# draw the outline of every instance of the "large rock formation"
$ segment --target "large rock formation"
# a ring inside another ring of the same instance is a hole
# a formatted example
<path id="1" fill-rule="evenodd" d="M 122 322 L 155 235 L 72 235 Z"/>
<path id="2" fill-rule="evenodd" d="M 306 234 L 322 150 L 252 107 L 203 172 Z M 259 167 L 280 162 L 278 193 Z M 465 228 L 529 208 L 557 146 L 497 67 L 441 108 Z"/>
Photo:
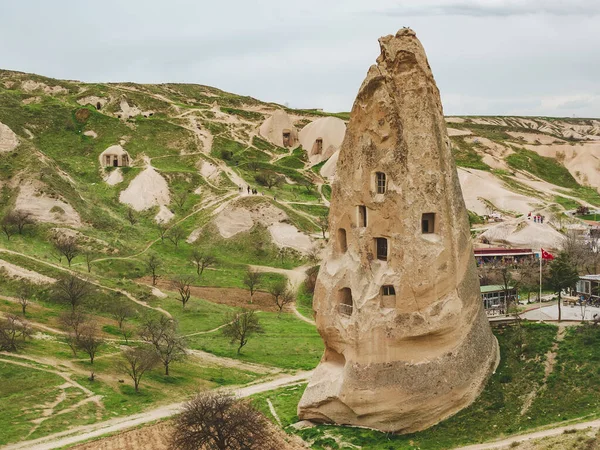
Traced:
<path id="1" fill-rule="evenodd" d="M 334 153 L 338 151 L 343 140 L 346 130 L 346 126 L 343 120 L 335 117 L 323 117 L 313 121 L 304 127 L 299 134 L 299 142 L 307 153 L 311 165 L 317 164 L 331 157 Z"/>
<path id="2" fill-rule="evenodd" d="M 327 348 L 299 404 L 298 413 L 301 419 L 348 424 L 405 433 L 424 429 L 450 416 L 471 403 L 479 394 L 499 359 L 498 347 L 483 310 L 470 237 L 467 215 L 447 136 L 439 93 L 422 47 L 412 30 L 402 29 L 394 36 L 380 38 L 381 54 L 360 88 L 340 153 L 331 204 L 330 220 L 331 240 L 318 278 L 314 300 L 317 326 Z"/>

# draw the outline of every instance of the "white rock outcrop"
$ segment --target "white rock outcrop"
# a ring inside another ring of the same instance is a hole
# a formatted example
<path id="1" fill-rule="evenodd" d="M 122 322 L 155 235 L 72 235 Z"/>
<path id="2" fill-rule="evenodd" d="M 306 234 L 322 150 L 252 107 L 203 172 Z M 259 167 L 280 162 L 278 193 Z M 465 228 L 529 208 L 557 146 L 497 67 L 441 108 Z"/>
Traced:
<path id="1" fill-rule="evenodd" d="M 273 114 L 262 123 L 259 129 L 260 136 L 271 142 L 271 143 L 280 147 L 295 147 L 298 141 L 298 135 L 297 130 L 288 114 L 283 110 L 276 110 Z"/>
<path id="2" fill-rule="evenodd" d="M 18 146 L 19 142 L 17 135 L 6 125 L 0 122 L 0 153 L 9 152 L 13 150 Z"/>
<path id="3" fill-rule="evenodd" d="M 322 117 L 306 125 L 299 133 L 299 141 L 303 148 L 306 152 L 311 164 L 314 165 L 331 157 L 334 153 L 338 151 L 343 141 L 346 130 L 346 126 L 343 120 L 335 117 Z"/>
<path id="4" fill-rule="evenodd" d="M 492 333 L 481 302 L 467 214 L 446 131 L 439 93 L 422 47 L 412 30 L 403 28 L 397 34 L 380 38 L 381 55 L 370 69 L 358 93 L 341 150 L 332 194 L 329 229 L 331 236 L 318 277 L 314 299 L 315 321 L 327 348 L 305 391 L 298 407 L 299 419 L 360 426 L 402 433 L 414 432 L 432 426 L 472 403 L 480 393 L 499 360 L 498 344 Z"/>

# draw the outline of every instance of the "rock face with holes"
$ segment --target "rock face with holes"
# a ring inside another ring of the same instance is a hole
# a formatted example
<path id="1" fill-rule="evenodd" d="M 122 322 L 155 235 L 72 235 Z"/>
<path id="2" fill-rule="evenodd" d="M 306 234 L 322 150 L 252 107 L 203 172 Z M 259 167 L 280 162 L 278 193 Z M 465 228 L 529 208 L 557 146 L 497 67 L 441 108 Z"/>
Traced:
<path id="1" fill-rule="evenodd" d="M 411 29 L 402 29 L 395 35 L 380 38 L 381 53 L 359 90 L 340 152 L 330 211 L 330 240 L 318 278 L 314 299 L 315 320 L 327 348 L 298 406 L 299 418 L 315 421 L 354 425 L 403 433 L 426 429 L 472 403 L 499 362 L 498 346 L 483 309 L 472 249 L 468 219 L 447 135 L 439 94 L 423 48 Z"/>

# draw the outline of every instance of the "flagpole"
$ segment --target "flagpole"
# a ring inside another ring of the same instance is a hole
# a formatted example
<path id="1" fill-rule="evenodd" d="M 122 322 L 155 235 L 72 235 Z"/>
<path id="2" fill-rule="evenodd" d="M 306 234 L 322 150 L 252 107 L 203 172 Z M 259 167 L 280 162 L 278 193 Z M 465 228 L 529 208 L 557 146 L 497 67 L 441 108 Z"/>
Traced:
<path id="1" fill-rule="evenodd" d="M 542 258 L 542 249 L 540 249 L 539 262 L 540 260 L 539 269 L 540 267 L 539 282 L 539 303 L 540 319 L 541 321 L 542 307 Z"/>

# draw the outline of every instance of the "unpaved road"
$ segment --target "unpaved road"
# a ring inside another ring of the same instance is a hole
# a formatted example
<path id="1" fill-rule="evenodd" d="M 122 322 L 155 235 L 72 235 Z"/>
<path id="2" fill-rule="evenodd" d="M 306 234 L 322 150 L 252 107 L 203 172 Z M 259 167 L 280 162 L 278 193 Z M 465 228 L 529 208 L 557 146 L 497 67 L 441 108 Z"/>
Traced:
<path id="1" fill-rule="evenodd" d="M 107 434 L 113 433 L 176 415 L 181 409 L 183 403 L 174 403 L 141 413 L 125 417 L 117 418 L 90 425 L 76 427 L 69 430 L 33 440 L 13 444 L 3 447 L 3 450 L 27 449 L 32 450 L 48 450 L 55 449 L 70 445 Z M 306 381 L 312 375 L 312 371 L 279 377 L 273 380 L 244 387 L 231 391 L 237 396 L 241 398 L 276 389 L 284 386 L 296 384 Z"/>
<path id="2" fill-rule="evenodd" d="M 589 428 L 597 429 L 600 428 L 600 419 L 571 425 L 562 426 L 521 435 L 512 436 L 503 440 L 461 447 L 459 448 L 462 450 L 483 450 L 509 448 L 514 443 L 529 441 L 547 437 L 556 436 L 562 434 L 567 430 L 583 430 Z"/>

